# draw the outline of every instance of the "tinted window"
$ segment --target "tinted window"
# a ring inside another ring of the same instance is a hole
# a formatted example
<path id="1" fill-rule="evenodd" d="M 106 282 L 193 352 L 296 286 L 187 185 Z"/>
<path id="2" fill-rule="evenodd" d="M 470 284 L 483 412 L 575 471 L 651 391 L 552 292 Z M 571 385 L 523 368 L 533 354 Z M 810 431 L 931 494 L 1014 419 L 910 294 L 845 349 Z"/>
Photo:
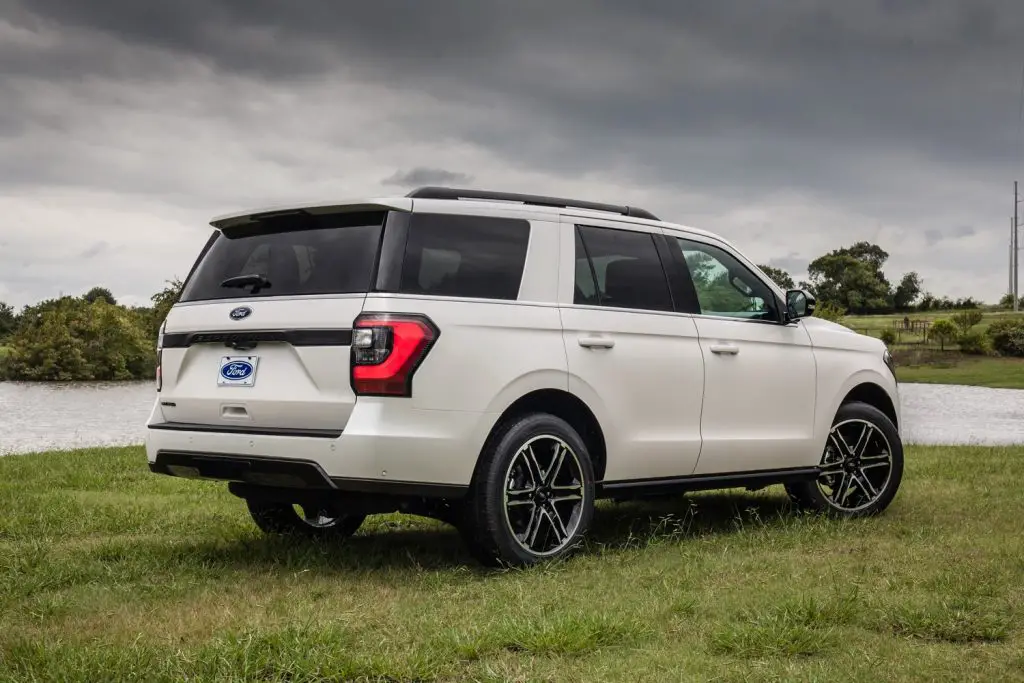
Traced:
<path id="1" fill-rule="evenodd" d="M 679 238 L 678 243 L 682 251 L 692 279 L 702 314 L 757 319 L 777 319 L 776 298 L 771 289 L 733 256 L 723 249 L 711 245 Z"/>
<path id="2" fill-rule="evenodd" d="M 668 284 L 652 234 L 622 230 L 580 226 L 578 230 L 576 261 L 576 303 L 648 310 L 674 310 Z"/>
<path id="3" fill-rule="evenodd" d="M 410 221 L 399 288 L 402 293 L 442 296 L 513 300 L 518 296 L 529 241 L 530 227 L 528 221 L 518 219 L 434 214 L 413 214 Z"/>
<path id="4" fill-rule="evenodd" d="M 186 285 L 180 300 L 190 301 L 252 296 L 260 297 L 322 294 L 363 293 L 368 291 L 385 214 L 381 212 L 374 213 L 311 215 L 297 212 L 231 228 L 216 236 Z M 253 286 L 233 287 L 223 285 L 228 279 L 250 275 L 263 277 L 268 284 L 254 292 Z"/>

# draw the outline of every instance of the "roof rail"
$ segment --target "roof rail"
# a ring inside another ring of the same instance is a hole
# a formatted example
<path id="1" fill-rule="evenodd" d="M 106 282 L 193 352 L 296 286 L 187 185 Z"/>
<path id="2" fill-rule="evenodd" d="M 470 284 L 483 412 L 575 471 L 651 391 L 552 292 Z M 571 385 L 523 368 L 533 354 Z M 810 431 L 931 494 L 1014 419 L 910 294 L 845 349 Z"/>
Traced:
<path id="1" fill-rule="evenodd" d="M 608 212 L 651 220 L 659 220 L 654 214 L 642 208 L 545 196 L 516 193 L 428 186 L 415 189 L 407 194 L 407 198 L 456 200 L 467 199 L 518 202 L 522 204 L 563 208 L 577 208 Z"/>

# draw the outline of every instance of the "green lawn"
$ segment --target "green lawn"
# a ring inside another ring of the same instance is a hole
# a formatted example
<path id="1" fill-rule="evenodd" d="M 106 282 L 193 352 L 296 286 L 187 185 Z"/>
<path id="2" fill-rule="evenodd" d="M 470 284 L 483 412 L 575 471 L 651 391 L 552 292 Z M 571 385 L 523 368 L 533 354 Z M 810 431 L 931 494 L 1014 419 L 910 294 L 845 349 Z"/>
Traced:
<path id="1" fill-rule="evenodd" d="M 893 321 L 903 321 L 905 316 L 913 320 L 933 321 L 943 318 L 951 318 L 959 311 L 929 311 L 927 312 L 917 312 L 881 315 L 850 315 L 843 318 L 842 323 L 850 328 L 863 333 L 878 336 L 883 329 L 887 329 L 893 327 Z M 984 331 L 996 320 L 1024 316 L 1024 313 L 1015 313 L 1011 310 L 983 310 L 984 318 L 974 329 Z M 921 338 L 908 336 L 916 341 Z"/>
<path id="2" fill-rule="evenodd" d="M 795 514 L 777 486 L 762 492 L 700 495 L 656 505 L 601 505 L 593 540 L 580 556 L 555 566 L 508 572 L 484 571 L 469 561 L 453 531 L 439 524 L 394 516 L 378 519 L 347 544 L 319 545 L 267 540 L 256 533 L 240 502 L 216 484 L 149 475 L 141 448 L 0 457 L 0 680 L 119 681 L 557 680 L 561 681 L 790 680 L 857 681 L 1024 680 L 1024 534 L 1024 448 L 909 448 L 903 490 L 883 517 L 844 523 Z"/>
<path id="3" fill-rule="evenodd" d="M 941 363 L 899 364 L 900 355 L 897 350 L 897 377 L 902 382 L 931 383 L 978 386 L 996 388 L 1024 389 L 1024 359 L 1014 358 L 965 356 L 957 353 L 948 353 L 946 361 Z"/>

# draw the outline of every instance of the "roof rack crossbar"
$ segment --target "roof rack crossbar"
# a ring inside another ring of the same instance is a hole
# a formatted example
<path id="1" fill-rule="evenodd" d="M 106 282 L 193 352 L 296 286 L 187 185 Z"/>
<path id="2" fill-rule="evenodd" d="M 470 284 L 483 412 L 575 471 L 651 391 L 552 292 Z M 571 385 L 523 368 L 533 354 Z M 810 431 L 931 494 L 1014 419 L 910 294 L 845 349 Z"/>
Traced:
<path id="1" fill-rule="evenodd" d="M 564 208 L 579 208 L 613 213 L 651 220 L 659 220 L 655 215 L 644 209 L 636 207 L 537 195 L 479 190 L 429 186 L 415 189 L 407 194 L 407 198 L 456 200 L 467 199 L 517 202 L 530 205 Z"/>

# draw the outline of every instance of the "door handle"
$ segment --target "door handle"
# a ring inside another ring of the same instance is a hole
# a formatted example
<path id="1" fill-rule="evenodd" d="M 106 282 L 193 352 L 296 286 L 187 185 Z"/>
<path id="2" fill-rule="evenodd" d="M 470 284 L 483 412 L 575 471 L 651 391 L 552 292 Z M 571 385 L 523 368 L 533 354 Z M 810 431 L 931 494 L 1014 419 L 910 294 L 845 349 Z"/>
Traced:
<path id="1" fill-rule="evenodd" d="M 615 343 L 613 339 L 602 337 L 580 337 L 578 340 L 579 346 L 587 348 L 602 348 L 609 349 L 613 347 Z"/>
<path id="2" fill-rule="evenodd" d="M 712 344 L 708 347 L 712 353 L 723 355 L 736 355 L 740 352 L 737 346 L 730 344 Z"/>

